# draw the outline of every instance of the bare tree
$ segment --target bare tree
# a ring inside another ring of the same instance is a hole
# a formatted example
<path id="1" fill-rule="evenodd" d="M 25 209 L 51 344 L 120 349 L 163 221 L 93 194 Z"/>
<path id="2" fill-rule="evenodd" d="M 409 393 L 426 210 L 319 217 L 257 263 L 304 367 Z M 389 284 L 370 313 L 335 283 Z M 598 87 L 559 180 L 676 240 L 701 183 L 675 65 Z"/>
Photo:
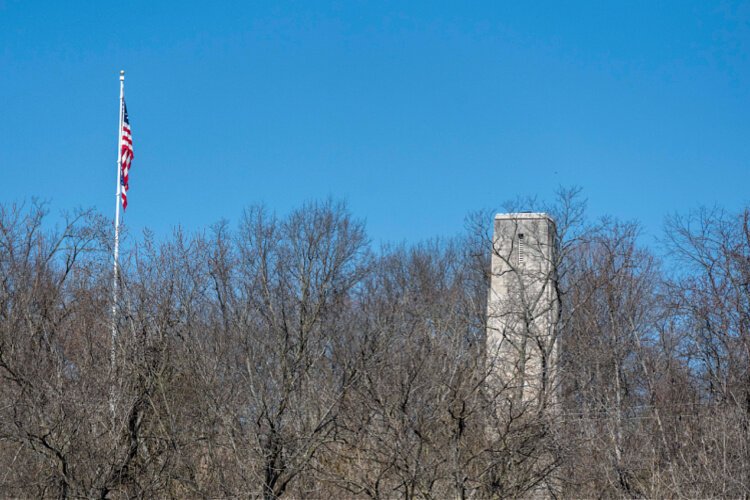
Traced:
<path id="1" fill-rule="evenodd" d="M 681 327 L 686 331 L 683 342 L 698 396 L 690 412 L 691 424 L 681 437 L 686 443 L 678 452 L 683 465 L 695 478 L 697 495 L 746 496 L 750 493 L 750 360 L 750 212 L 747 208 L 736 214 L 730 214 L 718 209 L 703 209 L 683 217 L 674 217 L 669 221 L 667 234 L 669 245 L 682 270 L 671 283 L 669 290 Z"/>
<path id="2" fill-rule="evenodd" d="M 150 234 L 126 239 L 121 264 L 121 298 L 116 309 L 116 366 L 110 370 L 111 278 L 110 224 L 91 211 L 76 211 L 53 228 L 42 205 L 0 206 L 0 495 L 13 497 L 186 498 L 200 497 L 471 498 L 547 496 L 668 497 L 744 497 L 750 493 L 750 214 L 705 210 L 672 219 L 668 226 L 669 265 L 662 265 L 638 238 L 638 225 L 608 220 L 587 224 L 579 192 L 567 189 L 550 208 L 525 202 L 509 207 L 550 213 L 555 222 L 544 264 L 531 274 L 519 264 L 517 247 L 496 244 L 483 214 L 458 238 L 370 250 L 364 227 L 341 203 L 312 203 L 281 217 L 257 206 L 246 211 L 236 231 L 223 221 L 196 235 L 179 230 L 159 241 Z M 518 272 L 515 293 L 486 311 L 493 272 Z M 506 331 L 519 348 L 511 365 L 486 348 L 488 327 Z M 536 251 L 530 239 L 524 252 Z"/>

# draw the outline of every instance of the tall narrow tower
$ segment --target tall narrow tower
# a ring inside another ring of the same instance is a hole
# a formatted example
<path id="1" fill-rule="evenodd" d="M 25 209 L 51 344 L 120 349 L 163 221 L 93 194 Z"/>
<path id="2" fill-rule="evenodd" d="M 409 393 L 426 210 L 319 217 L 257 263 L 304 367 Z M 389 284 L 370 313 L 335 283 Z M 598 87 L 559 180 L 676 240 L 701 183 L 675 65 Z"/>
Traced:
<path id="1" fill-rule="evenodd" d="M 546 406 L 556 398 L 558 351 L 556 329 L 559 310 L 556 282 L 556 230 L 554 221 L 546 213 L 510 213 L 496 215 L 494 222 L 491 287 L 488 303 L 487 360 L 491 365 L 491 382 L 496 389 L 501 389 L 516 402 Z"/>

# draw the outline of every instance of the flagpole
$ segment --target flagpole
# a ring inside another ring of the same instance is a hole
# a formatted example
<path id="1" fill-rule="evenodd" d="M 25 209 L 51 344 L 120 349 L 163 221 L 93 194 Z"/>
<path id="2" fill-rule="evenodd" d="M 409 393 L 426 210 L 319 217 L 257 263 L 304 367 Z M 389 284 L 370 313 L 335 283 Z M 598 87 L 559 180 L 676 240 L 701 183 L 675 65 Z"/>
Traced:
<path id="1" fill-rule="evenodd" d="M 119 230 L 121 187 L 121 161 L 123 114 L 124 86 L 124 70 L 121 70 L 119 78 L 120 82 L 119 115 L 118 140 L 117 153 L 117 170 L 116 203 L 115 222 L 113 270 L 113 292 L 112 315 L 111 345 L 110 360 L 110 370 L 114 374 L 116 359 L 117 317 L 118 279 Z M 114 417 L 114 384 L 113 382 L 110 404 L 110 408 Z"/>

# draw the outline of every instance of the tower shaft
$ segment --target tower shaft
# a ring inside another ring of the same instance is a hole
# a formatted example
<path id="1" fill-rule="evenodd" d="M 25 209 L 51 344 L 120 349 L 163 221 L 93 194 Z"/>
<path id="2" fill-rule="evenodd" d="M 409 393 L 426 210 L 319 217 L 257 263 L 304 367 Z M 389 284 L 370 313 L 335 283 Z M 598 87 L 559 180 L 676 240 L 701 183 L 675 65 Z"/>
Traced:
<path id="1" fill-rule="evenodd" d="M 491 372 L 494 386 L 509 389 L 515 400 L 526 403 L 537 402 L 545 407 L 556 392 L 558 352 L 556 328 L 559 311 L 556 281 L 556 231 L 554 222 L 546 213 L 511 213 L 496 215 L 494 222 L 491 287 L 488 304 L 487 359 L 491 364 Z"/>

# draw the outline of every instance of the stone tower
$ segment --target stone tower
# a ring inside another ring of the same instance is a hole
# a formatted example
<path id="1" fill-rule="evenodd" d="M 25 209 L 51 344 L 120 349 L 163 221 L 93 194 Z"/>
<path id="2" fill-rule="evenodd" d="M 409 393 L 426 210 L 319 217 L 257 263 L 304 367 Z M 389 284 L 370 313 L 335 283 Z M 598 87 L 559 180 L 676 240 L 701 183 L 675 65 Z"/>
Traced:
<path id="1" fill-rule="evenodd" d="M 491 260 L 492 274 L 488 305 L 487 360 L 491 365 L 491 383 L 515 401 L 527 404 L 537 404 L 546 407 L 556 399 L 558 354 L 556 330 L 559 308 L 556 284 L 556 230 L 554 221 L 546 213 L 510 213 L 496 215 L 494 222 L 493 251 Z"/>

